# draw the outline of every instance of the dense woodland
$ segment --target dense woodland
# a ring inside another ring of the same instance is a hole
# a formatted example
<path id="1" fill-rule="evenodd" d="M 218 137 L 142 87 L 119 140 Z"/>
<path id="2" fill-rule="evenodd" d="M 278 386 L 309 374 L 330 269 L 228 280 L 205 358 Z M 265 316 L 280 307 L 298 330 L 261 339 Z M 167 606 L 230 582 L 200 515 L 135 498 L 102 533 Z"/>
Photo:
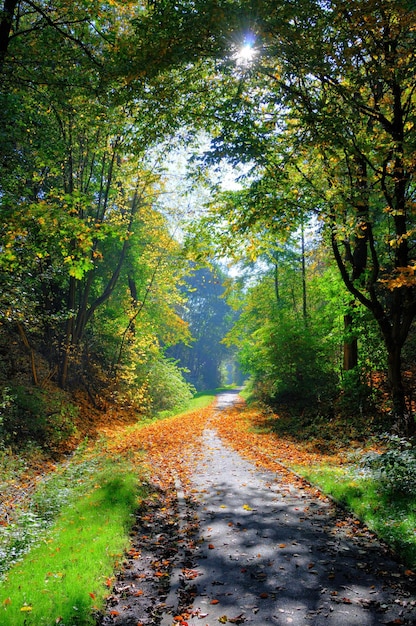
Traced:
<path id="1" fill-rule="evenodd" d="M 49 447 L 72 435 L 86 404 L 96 410 L 132 407 L 141 415 L 182 405 L 197 390 L 249 379 L 257 396 L 268 404 L 306 413 L 310 419 L 333 419 L 336 415 L 381 423 L 383 428 L 410 435 L 414 431 L 414 377 L 416 294 L 416 129 L 416 12 L 412 0 L 301 0 L 293 1 L 221 0 L 137 1 L 121 0 L 2 0 L 0 15 L 0 387 L 0 433 L 5 446 L 29 441 Z M 174 157 L 188 160 L 187 176 L 171 177 Z"/>

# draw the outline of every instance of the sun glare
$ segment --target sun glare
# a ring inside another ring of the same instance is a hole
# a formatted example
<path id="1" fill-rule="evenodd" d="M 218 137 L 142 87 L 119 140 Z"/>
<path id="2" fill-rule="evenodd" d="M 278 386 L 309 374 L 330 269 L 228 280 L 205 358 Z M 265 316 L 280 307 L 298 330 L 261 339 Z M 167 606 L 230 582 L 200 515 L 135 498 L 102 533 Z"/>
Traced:
<path id="1" fill-rule="evenodd" d="M 237 65 L 247 65 L 251 63 L 256 55 L 256 51 L 250 43 L 246 43 L 235 53 L 235 58 Z"/>

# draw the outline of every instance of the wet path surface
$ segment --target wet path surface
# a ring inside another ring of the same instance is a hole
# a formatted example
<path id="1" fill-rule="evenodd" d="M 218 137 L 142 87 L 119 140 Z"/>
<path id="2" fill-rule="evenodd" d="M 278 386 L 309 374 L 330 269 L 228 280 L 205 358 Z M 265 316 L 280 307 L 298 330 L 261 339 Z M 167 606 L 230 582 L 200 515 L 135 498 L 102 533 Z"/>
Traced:
<path id="1" fill-rule="evenodd" d="M 416 625 L 416 603 L 409 579 L 384 546 L 360 523 L 300 481 L 290 480 L 286 476 L 259 469 L 223 443 L 209 423 L 204 433 L 200 452 L 195 460 L 190 488 L 191 498 L 183 494 L 180 483 L 176 485 L 177 498 L 167 508 L 164 493 L 139 523 L 132 549 L 138 553 L 129 560 L 117 583 L 124 593 L 116 593 L 102 624 L 120 626 L 173 626 L 216 626 L 220 624 L 283 625 L 349 626 Z M 236 395 L 231 393 L 219 396 L 217 407 L 220 412 L 235 401 Z"/>

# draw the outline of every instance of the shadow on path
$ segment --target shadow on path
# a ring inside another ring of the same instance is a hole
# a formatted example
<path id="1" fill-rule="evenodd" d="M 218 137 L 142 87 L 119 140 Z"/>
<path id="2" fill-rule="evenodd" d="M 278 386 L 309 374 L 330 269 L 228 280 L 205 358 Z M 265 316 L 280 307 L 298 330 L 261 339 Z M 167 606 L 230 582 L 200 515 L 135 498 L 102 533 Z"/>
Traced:
<path id="1" fill-rule="evenodd" d="M 196 576 L 191 585 L 192 608 L 183 619 L 188 623 L 211 626 L 224 623 L 295 625 L 377 626 L 383 624 L 416 624 L 416 604 L 406 587 L 408 582 L 386 548 L 356 520 L 345 515 L 328 500 L 287 482 L 286 478 L 267 471 L 260 471 L 221 441 L 215 431 L 208 429 L 204 432 L 202 456 L 192 478 L 199 522 L 199 546 L 194 559 Z M 236 398 L 235 394 L 227 393 L 219 396 L 217 405 L 219 412 L 230 406 Z M 172 618 L 166 616 L 162 622 L 163 626 L 172 624 Z"/>
<path id="2" fill-rule="evenodd" d="M 416 600 L 410 587 L 412 582 L 384 545 L 360 523 L 317 492 L 284 475 L 259 469 L 224 444 L 209 424 L 203 435 L 200 453 L 193 459 L 191 493 L 186 496 L 177 480 L 176 489 L 157 490 L 139 515 L 132 536 L 132 547 L 126 557 L 108 601 L 107 611 L 100 622 L 100 626 L 216 626 L 223 624 L 318 626 L 351 626 L 416 625 Z M 217 412 L 226 411 L 239 398 L 236 391 L 219 395 L 217 402 Z"/>

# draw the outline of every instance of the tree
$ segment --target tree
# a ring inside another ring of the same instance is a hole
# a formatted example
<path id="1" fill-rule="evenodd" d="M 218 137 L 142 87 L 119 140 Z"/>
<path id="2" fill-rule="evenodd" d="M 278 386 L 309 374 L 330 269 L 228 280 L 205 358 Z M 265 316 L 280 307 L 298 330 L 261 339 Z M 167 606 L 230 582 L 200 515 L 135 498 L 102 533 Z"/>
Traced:
<path id="1" fill-rule="evenodd" d="M 104 308 L 128 286 L 128 307 L 123 297 L 123 313 L 118 315 L 117 338 L 124 321 L 131 336 L 133 318 L 138 326 L 139 315 L 153 309 L 153 321 L 143 341 L 156 345 L 160 341 L 167 344 L 186 335 L 186 328 L 171 311 L 177 303 L 175 282 L 183 268 L 165 218 L 154 206 L 161 186 L 156 164 L 146 163 L 145 150 L 166 128 L 163 121 L 147 133 L 145 124 L 136 125 L 143 102 L 139 97 L 127 107 L 119 102 L 117 91 L 125 80 L 126 43 L 132 34 L 131 19 L 142 8 L 135 3 L 71 3 L 22 2 L 2 15 L 9 28 L 2 70 L 6 89 L 2 92 L 1 127 L 3 142 L 0 176 L 1 249 L 2 287 L 2 320 L 9 330 L 16 327 L 30 354 L 34 383 L 40 383 L 34 358 L 35 349 L 47 358 L 50 368 L 49 376 L 56 378 L 63 387 L 78 381 L 92 364 L 91 356 L 106 353 L 103 329 L 97 341 L 99 310 Z M 117 351 L 119 364 L 125 364 L 126 342 L 121 341 Z M 159 250 L 157 258 L 149 256 L 149 246 Z M 108 372 L 118 365 L 113 361 L 104 363 Z M 132 261 L 133 255 L 143 257 L 141 265 Z M 130 310 L 130 320 L 125 321 L 125 310 Z M 168 332 L 165 325 L 168 319 L 173 327 Z M 153 351 L 161 358 L 162 349 Z"/>
<path id="2" fill-rule="evenodd" d="M 227 336 L 227 344 L 238 346 L 238 354 L 243 370 L 251 376 L 257 394 L 269 404 L 287 403 L 309 413 L 319 411 L 334 412 L 334 400 L 339 384 L 339 367 L 340 341 L 339 322 L 342 311 L 340 304 L 342 290 L 335 274 L 335 267 L 329 268 L 317 262 L 322 253 L 319 249 L 309 249 L 306 276 L 302 268 L 301 245 L 299 241 L 297 248 L 286 244 L 274 256 L 273 261 L 264 256 L 257 272 L 251 270 L 246 278 L 241 280 L 239 296 L 233 298 L 240 311 L 239 317 Z M 307 321 L 303 315 L 305 280 L 308 297 Z M 276 290 L 276 266 L 278 270 L 279 284 Z"/>
<path id="3" fill-rule="evenodd" d="M 215 134 L 211 159 L 227 158 L 251 162 L 256 169 L 254 187 L 259 188 L 262 180 L 274 181 L 277 192 L 286 197 L 286 204 L 259 209 L 253 219 L 290 222 L 295 190 L 302 188 L 310 199 L 309 214 L 315 213 L 322 223 L 345 285 L 354 298 L 370 311 L 380 328 L 388 358 L 388 374 L 392 395 L 392 410 L 397 427 L 402 431 L 411 430 L 413 423 L 406 411 L 401 369 L 401 353 L 416 313 L 414 176 L 415 136 L 414 132 L 416 95 L 414 78 L 416 69 L 414 20 L 415 11 L 398 0 L 345 3 L 337 0 L 325 3 L 306 0 L 295 4 L 255 3 L 255 22 L 253 28 L 258 49 L 251 65 L 233 76 L 230 72 L 223 78 L 229 93 L 223 87 L 217 106 Z M 294 175 L 297 188 L 286 191 Z"/>
<path id="4" fill-rule="evenodd" d="M 188 345 L 182 344 L 175 346 L 167 353 L 178 360 L 181 366 L 189 370 L 188 379 L 197 389 L 214 389 L 224 382 L 223 368 L 225 361 L 230 359 L 231 355 L 230 350 L 221 342 L 231 326 L 234 315 L 232 310 L 225 300 L 225 289 L 223 285 L 225 276 L 218 266 L 212 269 L 206 268 L 194 269 L 191 275 L 186 280 L 184 288 L 186 295 L 186 306 L 181 316 L 189 325 L 189 329 L 193 339 Z"/>

